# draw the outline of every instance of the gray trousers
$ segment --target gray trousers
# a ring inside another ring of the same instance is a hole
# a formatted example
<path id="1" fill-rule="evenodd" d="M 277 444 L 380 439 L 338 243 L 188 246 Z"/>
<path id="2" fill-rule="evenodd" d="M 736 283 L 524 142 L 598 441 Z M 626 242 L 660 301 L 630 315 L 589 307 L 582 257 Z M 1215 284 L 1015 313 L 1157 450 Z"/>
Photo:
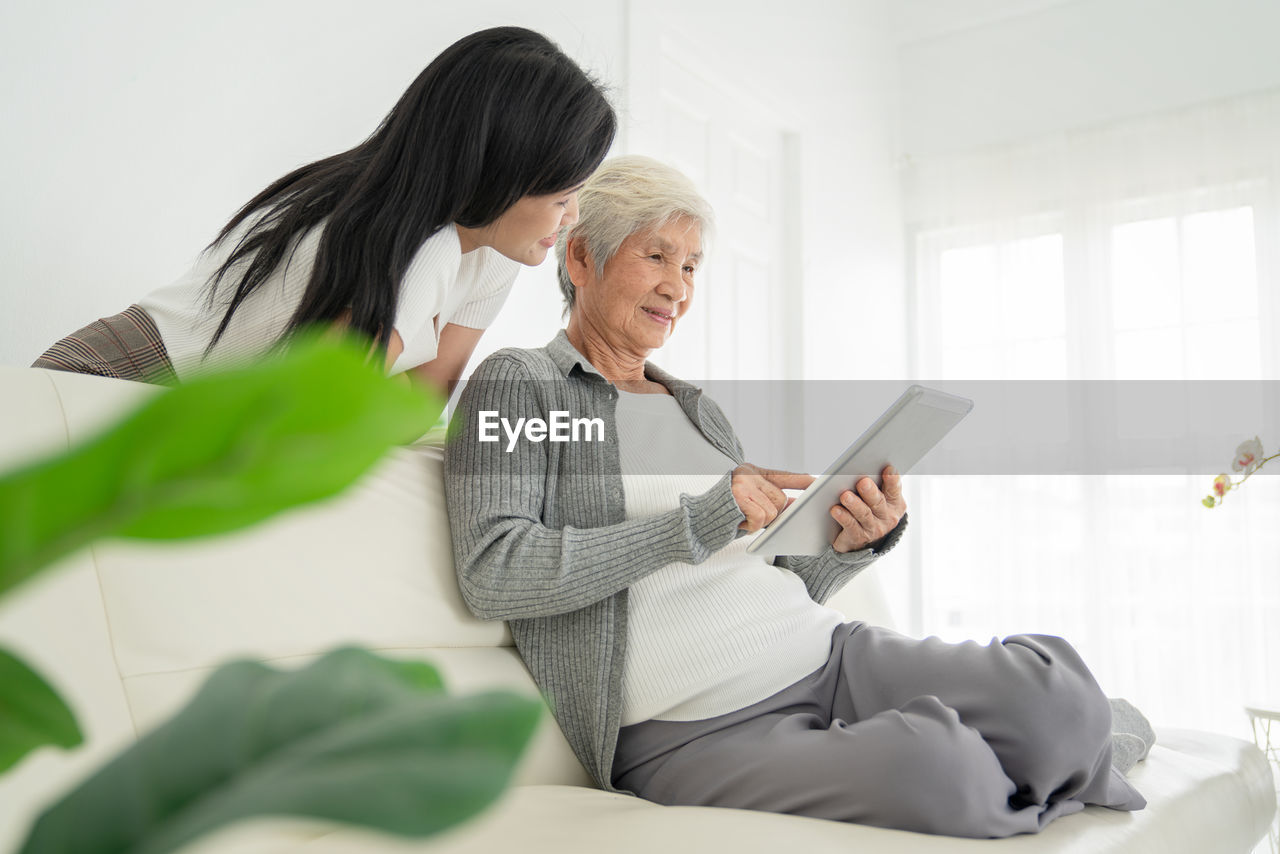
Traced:
<path id="1" fill-rule="evenodd" d="M 799 682 L 752 706 L 715 718 L 689 722 L 647 721 L 621 729 L 613 769 L 614 785 L 657 803 L 757 809 L 930 833 L 983 838 L 1038 831 L 1055 818 L 1095 804 L 1122 810 L 1141 809 L 1146 801 L 1111 764 L 1111 713 L 1108 701 L 1080 657 L 1063 638 L 1024 634 L 985 644 L 912 639 L 886 629 L 851 622 L 835 629 L 829 663 Z"/>

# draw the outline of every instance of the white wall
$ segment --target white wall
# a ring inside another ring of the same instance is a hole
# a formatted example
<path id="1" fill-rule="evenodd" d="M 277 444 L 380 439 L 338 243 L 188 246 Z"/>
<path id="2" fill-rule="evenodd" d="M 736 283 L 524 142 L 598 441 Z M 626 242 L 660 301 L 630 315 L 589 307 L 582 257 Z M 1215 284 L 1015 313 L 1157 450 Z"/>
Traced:
<path id="1" fill-rule="evenodd" d="M 946 30 L 930 34 L 924 11 L 938 0 L 911 0 L 906 5 L 917 20 L 896 19 L 905 40 L 900 50 L 903 148 L 910 156 L 927 156 L 1046 135 L 1280 86 L 1280 62 L 1275 35 L 1280 32 L 1280 4 L 1272 0 L 1073 0 L 1053 3 L 1041 0 L 996 3 L 967 0 L 947 5 L 968 8 L 973 22 L 966 27 L 953 10 Z M 1030 11 L 1015 15 L 1019 6 Z"/>
<path id="2" fill-rule="evenodd" d="M 288 0 L 202 4 L 125 0 L 116 3 L 8 1 L 0 11 L 0 107 L 7 131 L 0 140 L 5 195 L 0 204 L 0 249 L 6 264 L 0 320 L 0 364 L 26 365 L 50 343 L 99 316 L 112 314 L 177 276 L 241 203 L 292 167 L 353 145 L 369 133 L 412 78 L 442 48 L 468 31 L 508 22 L 543 31 L 615 90 L 615 102 L 625 109 L 626 24 L 629 14 L 655 14 L 672 19 L 709 60 L 743 83 L 791 106 L 803 133 L 803 258 L 807 370 L 818 376 L 885 375 L 901 371 L 901 228 L 894 160 L 894 48 L 877 1 L 799 0 L 782 6 L 757 0 L 732 6 L 710 0 L 556 0 L 538 5 L 502 0 L 450 5 L 399 0 Z M 480 355 L 502 344 L 539 346 L 559 327 L 559 309 L 550 264 L 521 276 L 507 308 L 481 344 Z M 867 359 L 850 360 L 843 345 L 853 327 L 872 337 Z"/>
<path id="3" fill-rule="evenodd" d="M 885 4 L 876 0 L 799 0 L 782 4 L 771 0 L 748 0 L 734 4 L 654 0 L 641 4 L 682 33 L 699 61 L 783 115 L 800 141 L 801 205 L 801 257 L 790 260 L 802 269 L 803 367 L 805 379 L 899 376 L 906 367 L 900 339 L 903 328 L 902 228 L 896 158 L 896 57 Z M 853 331 L 867 337 L 859 357 L 849 358 Z"/>

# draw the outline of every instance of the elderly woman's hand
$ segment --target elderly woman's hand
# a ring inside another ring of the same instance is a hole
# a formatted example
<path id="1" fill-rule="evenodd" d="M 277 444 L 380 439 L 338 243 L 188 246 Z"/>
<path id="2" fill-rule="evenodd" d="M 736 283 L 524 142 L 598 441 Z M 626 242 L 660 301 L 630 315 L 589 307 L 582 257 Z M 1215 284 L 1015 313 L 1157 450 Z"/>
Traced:
<path id="1" fill-rule="evenodd" d="M 815 480 L 811 475 L 762 468 L 749 464 L 742 464 L 733 471 L 731 491 L 741 511 L 747 517 L 738 527 L 748 532 L 758 531 L 772 521 L 792 500 L 783 493 L 782 489 L 805 489 Z"/>
<path id="2" fill-rule="evenodd" d="M 848 552 L 863 548 L 892 531 L 907 510 L 901 487 L 901 477 L 891 465 L 882 470 L 882 488 L 878 488 L 870 477 L 863 477 L 855 485 L 856 490 L 847 490 L 840 494 L 840 504 L 831 506 L 831 515 L 843 528 L 831 545 L 836 552 Z"/>

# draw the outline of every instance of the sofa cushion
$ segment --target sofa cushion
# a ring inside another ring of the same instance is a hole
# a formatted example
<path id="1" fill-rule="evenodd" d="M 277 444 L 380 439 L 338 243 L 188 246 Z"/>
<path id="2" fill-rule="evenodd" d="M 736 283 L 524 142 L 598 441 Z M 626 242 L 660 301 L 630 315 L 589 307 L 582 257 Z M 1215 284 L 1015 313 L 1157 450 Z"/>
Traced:
<path id="1" fill-rule="evenodd" d="M 428 852 L 435 854 L 484 854 L 516 848 L 528 854 L 559 854 L 572 851 L 636 854 L 715 851 L 768 852 L 914 854 L 1074 852 L 1097 854 L 1246 854 L 1263 832 L 1275 806 L 1259 798 L 1270 786 L 1266 760 L 1251 744 L 1226 736 L 1162 730 L 1160 742 L 1130 776 L 1150 799 L 1146 810 L 1125 813 L 1094 806 L 1051 823 L 1043 832 L 994 841 L 935 836 L 808 818 L 740 810 L 697 807 L 663 807 L 622 794 L 564 786 L 516 786 L 490 811 L 440 837 L 426 840 L 401 840 L 346 828 L 323 829 L 314 823 L 268 821 L 232 830 L 222 837 L 199 844 L 188 854 L 213 854 L 227 850 L 289 854 L 336 854 L 357 851 L 373 854 Z"/>
<path id="2" fill-rule="evenodd" d="M 46 746 L 26 756 L 10 773 L 0 775 L 0 852 L 14 849 L 39 810 L 55 795 L 133 740 L 135 726 L 115 666 L 92 552 L 87 550 L 68 557 L 0 599 L 0 644 L 22 658 L 61 694 L 74 711 L 87 743 L 71 752 Z M 68 438 L 64 415 L 64 401 L 50 372 L 0 367 L 4 404 L 0 409 L 0 472 L 66 449 Z M 95 387 L 96 378 L 85 378 Z"/>
<path id="3" fill-rule="evenodd" d="M 122 694 L 139 732 L 159 723 L 180 708 L 219 663 L 248 656 L 282 667 L 300 666 L 339 644 L 356 644 L 388 656 L 421 659 L 440 667 L 450 691 L 463 692 L 503 687 L 536 697 L 538 691 L 513 648 L 505 623 L 479 621 L 467 611 L 457 589 L 443 498 L 442 450 L 435 446 L 397 448 L 357 483 L 335 499 L 294 509 L 249 530 L 215 538 L 169 543 L 112 542 L 100 544 L 82 557 L 93 565 L 94 597 L 110 626 L 108 660 L 114 660 L 116 695 Z M 116 380 L 28 370 L 41 388 L 58 389 L 69 404 L 46 419 L 55 423 L 64 417 L 73 440 L 81 442 L 158 390 Z M 590 785 L 587 776 L 548 713 L 516 775 L 521 782 Z"/>
<path id="4" fill-rule="evenodd" d="M 47 372 L 0 367 L 0 382 L 4 390 L 4 405 L 0 407 L 0 472 L 25 465 L 41 457 L 65 450 L 68 446 L 68 439 L 64 424 L 62 403 Z"/>
<path id="5" fill-rule="evenodd" d="M 98 550 L 105 603 L 115 634 L 116 654 L 123 677 L 209 666 L 232 657 L 279 658 L 319 653 L 336 645 L 355 644 L 373 648 L 497 647 L 511 644 L 504 623 L 478 621 L 464 608 L 454 576 L 449 533 L 443 508 L 440 448 L 397 448 L 370 473 L 337 498 L 287 512 L 250 530 L 212 539 L 179 543 L 111 544 Z"/>

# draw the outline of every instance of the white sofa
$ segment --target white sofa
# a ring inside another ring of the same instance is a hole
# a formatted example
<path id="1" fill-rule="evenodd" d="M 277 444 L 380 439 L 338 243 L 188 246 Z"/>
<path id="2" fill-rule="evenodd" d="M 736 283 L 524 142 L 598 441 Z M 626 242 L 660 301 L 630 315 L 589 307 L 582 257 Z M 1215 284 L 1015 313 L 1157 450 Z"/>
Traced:
<path id="1" fill-rule="evenodd" d="M 39 667 L 74 704 L 87 734 L 87 744 L 71 753 L 43 748 L 0 779 L 0 852 L 14 850 L 42 804 L 177 708 L 219 662 L 244 655 L 286 666 L 302 663 L 339 644 L 357 643 L 385 654 L 425 659 L 439 666 L 455 693 L 502 685 L 533 696 L 537 693 L 502 624 L 478 621 L 466 611 L 455 585 L 442 495 L 440 449 L 415 447 L 398 450 L 343 496 L 230 537 L 176 545 L 101 544 L 66 561 L 61 569 L 0 602 L 0 640 Z M 189 850 L 205 852 L 522 852 L 777 851 L 857 851 L 1146 852 L 1199 854 L 1249 851 L 1265 832 L 1276 808 L 1271 771 L 1261 752 L 1241 740 L 1204 732 L 1160 730 L 1160 742 L 1131 776 L 1150 803 L 1145 811 L 1124 814 L 1095 807 L 1053 823 L 1043 834 L 996 841 L 958 840 L 802 818 L 732 810 L 664 807 L 595 789 L 547 714 L 508 794 L 485 815 L 436 839 L 406 841 L 310 821 L 260 819 L 204 839 Z M 121 381 L 28 369 L 0 368 L 0 469 L 88 437 L 101 424 L 157 390 Z M 850 585 L 835 604 L 851 616 L 883 623 L 888 618 L 873 570 Z"/>

